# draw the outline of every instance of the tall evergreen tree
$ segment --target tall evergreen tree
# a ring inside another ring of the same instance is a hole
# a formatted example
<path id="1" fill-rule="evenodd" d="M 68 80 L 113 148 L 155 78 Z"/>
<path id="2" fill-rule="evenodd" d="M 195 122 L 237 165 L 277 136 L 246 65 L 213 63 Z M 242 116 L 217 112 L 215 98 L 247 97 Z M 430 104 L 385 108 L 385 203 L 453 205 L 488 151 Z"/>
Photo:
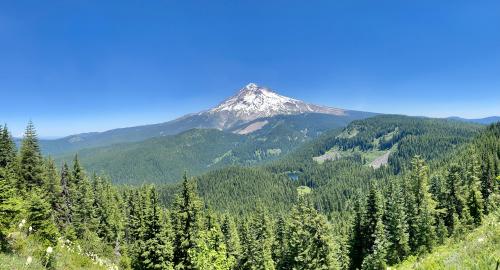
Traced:
<path id="1" fill-rule="evenodd" d="M 337 253 L 336 247 L 331 237 L 332 233 L 326 218 L 318 213 L 305 198 L 300 197 L 297 205 L 292 209 L 290 226 L 287 246 L 289 259 L 288 269 L 338 269 L 339 267 L 336 257 Z"/>
<path id="2" fill-rule="evenodd" d="M 176 200 L 174 204 L 174 209 L 172 215 L 172 224 L 175 232 L 174 241 L 174 262 L 177 269 L 194 269 L 194 263 L 189 255 L 196 246 L 201 228 L 202 228 L 202 203 L 197 194 L 196 193 L 196 183 L 193 181 L 188 179 L 186 175 L 184 175 L 181 194 Z"/>
<path id="3" fill-rule="evenodd" d="M 8 166 L 9 164 L 15 160 L 16 156 L 16 147 L 11 135 L 6 125 L 3 126 L 5 127 L 0 126 L 0 168 L 4 168 Z"/>
<path id="4" fill-rule="evenodd" d="M 362 227 L 363 243 L 363 252 L 364 256 L 373 253 L 373 248 L 375 243 L 376 237 L 376 231 L 379 220 L 382 220 L 383 214 L 383 203 L 381 197 L 380 191 L 376 188 L 373 182 L 369 191 L 366 204 L 366 209 L 364 213 L 363 223 Z"/>
<path id="5" fill-rule="evenodd" d="M 54 220 L 49 202 L 41 195 L 39 191 L 34 191 L 30 193 L 30 203 L 28 209 L 28 224 L 30 224 L 35 235 L 48 246 L 55 246 L 57 243 L 58 231 L 55 225 Z"/>
<path id="6" fill-rule="evenodd" d="M 33 123 L 30 121 L 25 131 L 20 150 L 20 170 L 21 180 L 18 185 L 21 190 L 28 189 L 26 190 L 30 191 L 34 188 L 42 187 L 44 183 L 43 178 L 43 162 L 38 141 L 36 132 Z"/>
<path id="7" fill-rule="evenodd" d="M 274 270 L 275 268 L 274 262 L 272 256 L 273 233 L 271 222 L 265 210 L 260 206 L 247 222 L 242 232 L 244 234 L 243 239 L 243 256 L 240 268 L 243 269 L 253 269 Z"/>
<path id="8" fill-rule="evenodd" d="M 412 167 L 409 177 L 410 183 L 412 187 L 412 191 L 414 200 L 409 212 L 410 215 L 408 219 L 410 223 L 410 246 L 414 252 L 430 251 L 435 243 L 434 216 L 434 211 L 436 203 L 431 196 L 428 185 L 429 171 L 423 159 L 418 156 L 413 158 L 411 163 Z"/>
<path id="9" fill-rule="evenodd" d="M 72 183 L 70 192 L 72 199 L 72 206 L 71 213 L 72 221 L 77 237 L 81 238 L 88 235 L 89 233 L 97 231 L 98 222 L 95 211 L 93 199 L 93 191 L 90 182 L 84 173 L 77 156 L 74 159 L 73 169 L 71 172 L 71 179 Z"/>
<path id="10" fill-rule="evenodd" d="M 140 255 L 138 264 L 140 269 L 173 269 L 173 249 L 168 237 L 165 233 L 165 226 L 162 222 L 161 212 L 158 201 L 158 195 L 155 188 L 151 187 L 148 195 L 146 213 L 144 223 L 145 227 L 142 236 L 142 242 L 143 244 L 140 248 Z"/>
<path id="11" fill-rule="evenodd" d="M 13 223 L 19 221 L 16 219 L 22 210 L 23 203 L 22 199 L 18 196 L 15 188 L 13 184 L 13 179 L 16 175 L 11 173 L 5 168 L 0 168 L 0 251 L 7 251 L 9 247 L 7 241 L 7 235 L 9 230 Z"/>
<path id="12" fill-rule="evenodd" d="M 233 219 L 230 215 L 226 214 L 225 213 L 221 227 L 221 230 L 224 236 L 225 243 L 227 248 L 227 252 L 228 260 L 234 261 L 234 266 L 238 266 L 237 265 L 241 256 L 241 245 L 237 227 Z"/>
<path id="13" fill-rule="evenodd" d="M 454 215 L 457 215 L 459 218 L 462 217 L 464 206 L 464 201 L 460 193 L 461 173 L 461 168 L 458 164 L 453 164 L 448 171 L 448 175 L 446 180 L 444 196 L 443 200 L 446 214 L 444 218 L 445 225 L 447 226 L 449 231 L 449 236 L 453 233 L 455 228 Z"/>
<path id="14" fill-rule="evenodd" d="M 351 260 L 349 268 L 353 270 L 356 269 L 360 269 L 363 261 L 364 255 L 364 243 L 363 224 L 364 208 L 362 204 L 360 199 L 355 201 L 354 208 L 354 220 L 353 220 L 351 236 L 350 241 L 350 247 L 349 256 Z"/>
<path id="15" fill-rule="evenodd" d="M 389 264 L 397 264 L 410 254 L 408 227 L 405 208 L 404 207 L 404 201 L 402 197 L 401 187 L 394 179 L 389 185 L 386 197 L 384 216 L 384 221 L 387 237 L 387 260 Z"/>

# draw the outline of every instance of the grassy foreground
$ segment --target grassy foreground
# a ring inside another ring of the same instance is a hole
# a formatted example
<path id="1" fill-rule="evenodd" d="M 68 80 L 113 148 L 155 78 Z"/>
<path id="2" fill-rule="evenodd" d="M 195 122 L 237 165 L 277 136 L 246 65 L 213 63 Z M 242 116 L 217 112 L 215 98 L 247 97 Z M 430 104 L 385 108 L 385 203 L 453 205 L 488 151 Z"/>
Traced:
<path id="1" fill-rule="evenodd" d="M 491 215 L 485 220 L 483 225 L 461 238 L 457 239 L 451 239 L 444 245 L 437 247 L 431 253 L 419 258 L 415 257 L 411 257 L 398 266 L 391 268 L 394 269 L 460 269 L 497 269 L 497 263 L 500 263 L 500 213 L 497 212 L 496 215 Z"/>

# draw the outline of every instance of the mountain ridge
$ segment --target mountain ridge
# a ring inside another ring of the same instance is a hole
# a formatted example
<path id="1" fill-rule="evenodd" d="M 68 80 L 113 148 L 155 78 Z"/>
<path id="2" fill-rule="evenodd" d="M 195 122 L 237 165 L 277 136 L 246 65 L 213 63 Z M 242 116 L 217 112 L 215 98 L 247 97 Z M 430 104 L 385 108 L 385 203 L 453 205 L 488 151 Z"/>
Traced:
<path id="1" fill-rule="evenodd" d="M 303 101 L 283 96 L 278 94 L 269 88 L 250 83 L 243 87 L 234 95 L 224 100 L 213 108 L 195 113 L 191 113 L 169 121 L 156 124 L 119 128 L 101 132 L 90 132 L 72 135 L 54 140 L 41 140 L 41 146 L 44 154 L 55 155 L 74 152 L 82 149 L 106 146 L 117 143 L 128 142 L 136 142 L 160 136 L 175 135 L 194 128 L 201 129 L 211 129 L 228 130 L 263 117 L 273 117 L 279 115 L 290 115 L 308 113 L 315 113 L 324 114 L 351 120 L 365 118 L 376 114 L 341 109 L 307 103 Z"/>

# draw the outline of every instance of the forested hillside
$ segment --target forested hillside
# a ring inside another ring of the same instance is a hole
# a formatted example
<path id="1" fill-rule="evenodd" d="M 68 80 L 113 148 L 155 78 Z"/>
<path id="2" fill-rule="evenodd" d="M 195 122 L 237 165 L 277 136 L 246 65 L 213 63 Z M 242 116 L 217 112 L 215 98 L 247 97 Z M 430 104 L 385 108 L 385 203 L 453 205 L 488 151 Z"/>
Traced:
<path id="1" fill-rule="evenodd" d="M 265 202 L 274 211 L 290 210 L 289 202 L 296 200 L 295 194 L 285 192 L 291 197 L 276 196 L 268 197 L 268 193 L 280 194 L 292 188 L 306 187 L 312 191 L 310 198 L 317 209 L 324 213 L 343 210 L 348 206 L 348 202 L 360 191 L 366 191 L 371 180 L 377 179 L 383 181 L 400 171 L 401 166 L 410 166 L 411 157 L 419 154 L 432 164 L 437 163 L 474 138 L 482 127 L 477 125 L 437 119 L 418 118 L 402 116 L 377 116 L 365 120 L 355 121 L 342 131 L 332 130 L 323 134 L 318 138 L 305 144 L 284 158 L 252 170 L 240 168 L 224 168 L 197 177 L 199 192 L 211 207 L 223 211 L 231 210 L 235 213 L 253 208 L 253 202 L 242 198 L 256 197 Z M 370 164 L 370 159 L 376 159 L 378 155 L 383 155 L 389 151 L 388 165 L 375 170 Z M 160 186 L 163 201 L 168 205 L 176 189 Z M 342 154 L 337 158 L 318 162 L 315 157 L 323 155 L 332 149 Z M 355 130 L 356 136 L 347 138 L 346 134 Z M 384 138 L 391 146 L 384 148 Z M 273 183 L 267 185 L 266 189 L 262 189 L 263 183 Z M 257 182 L 254 186 L 248 185 L 249 182 Z M 283 205 L 289 205 L 284 210 Z M 390 140 L 388 134 L 392 136 Z"/>
<path id="2" fill-rule="evenodd" d="M 18 152 L 6 127 L 0 131 L 0 238 L 1 247 L 0 264 L 18 268 L 23 259 L 27 267 L 57 269 L 81 268 L 136 269 L 379 269 L 402 263 L 402 267 L 422 258 L 440 258 L 431 251 L 444 252 L 447 248 L 441 246 L 465 235 L 485 223 L 498 222 L 500 199 L 500 123 L 479 131 L 473 125 L 455 129 L 445 123 L 443 129 L 454 131 L 459 138 L 470 132 L 472 137 L 451 148 L 438 140 L 436 147 L 444 145 L 445 153 L 435 154 L 428 162 L 418 155 L 396 164 L 406 164 L 398 170 L 392 165 L 374 169 L 365 163 L 363 156 L 352 155 L 320 163 L 310 157 L 298 171 L 291 171 L 281 162 L 261 168 L 230 168 L 204 175 L 195 180 L 184 177 L 181 185 L 168 187 L 177 193 L 170 195 L 152 185 L 115 187 L 103 176 L 88 174 L 77 158 L 57 172 L 53 161 L 42 157 L 33 125 L 29 125 Z M 416 120 L 420 129 L 445 135 L 434 122 L 424 125 Z M 481 255 L 478 262 L 489 266 L 495 259 Z M 345 133 L 338 133 L 335 139 L 350 145 Z M 242 191 L 231 195 L 227 188 L 232 186 Z M 368 145 L 369 136 L 363 136 L 360 145 Z M 167 207 L 162 204 L 160 194 L 170 201 Z M 387 140 L 386 132 L 373 138 L 383 137 Z M 294 189 L 304 184 L 308 189 Z M 328 187 L 336 187 L 330 191 L 322 193 Z M 353 123 L 352 127 L 360 128 L 359 123 Z M 398 129 L 405 130 L 404 125 L 398 125 Z M 255 199 L 245 196 L 253 193 Z M 239 202 L 245 207 L 235 206 Z"/>
<path id="3" fill-rule="evenodd" d="M 116 144 L 108 146 L 81 150 L 77 152 L 82 163 L 89 171 L 104 172 L 108 175 L 114 183 L 140 184 L 145 183 L 165 183 L 178 182 L 184 172 L 188 171 L 191 175 L 198 175 L 208 171 L 232 165 L 255 165 L 280 158 L 291 152 L 304 143 L 318 137 L 327 130 L 345 127 L 351 120 L 360 118 L 367 113 L 361 113 L 341 117 L 333 115 L 319 114 L 284 115 L 259 119 L 226 132 L 213 129 L 195 129 L 171 136 L 163 136 L 139 142 Z M 57 164 L 73 160 L 74 153 L 56 157 Z M 240 131 L 257 122 L 266 124 L 255 130 L 247 130 L 244 134 Z"/>

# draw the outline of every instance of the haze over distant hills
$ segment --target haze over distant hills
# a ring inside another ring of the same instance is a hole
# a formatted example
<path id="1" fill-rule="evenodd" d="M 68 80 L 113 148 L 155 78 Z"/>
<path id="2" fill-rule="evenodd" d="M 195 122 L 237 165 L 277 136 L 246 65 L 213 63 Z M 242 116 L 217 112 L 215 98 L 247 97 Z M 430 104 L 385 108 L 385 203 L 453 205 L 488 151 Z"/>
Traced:
<path id="1" fill-rule="evenodd" d="M 486 125 L 494 123 L 500 121 L 500 116 L 494 116 L 482 118 L 477 118 L 473 119 L 463 118 L 455 116 L 451 117 L 448 117 L 448 119 L 460 121 L 467 122 L 482 124 Z"/>
<path id="2" fill-rule="evenodd" d="M 231 130 L 239 134 L 248 134 L 266 125 L 269 121 L 263 120 L 247 128 L 243 125 L 261 118 L 270 118 L 281 115 L 319 114 L 328 115 L 330 119 L 335 119 L 344 125 L 353 120 L 376 115 L 373 113 L 354 111 L 317 105 L 280 95 L 268 88 L 251 83 L 241 89 L 233 96 L 225 100 L 215 107 L 198 113 L 189 114 L 174 120 L 157 124 L 115 129 L 103 132 L 92 132 L 73 135 L 54 140 L 45 140 L 41 141 L 43 153 L 54 155 L 76 151 L 82 149 L 127 142 L 136 142 L 155 137 L 171 135 L 175 135 L 193 128 L 202 129 L 217 129 L 225 131 Z M 234 130 L 237 126 L 239 130 Z"/>

